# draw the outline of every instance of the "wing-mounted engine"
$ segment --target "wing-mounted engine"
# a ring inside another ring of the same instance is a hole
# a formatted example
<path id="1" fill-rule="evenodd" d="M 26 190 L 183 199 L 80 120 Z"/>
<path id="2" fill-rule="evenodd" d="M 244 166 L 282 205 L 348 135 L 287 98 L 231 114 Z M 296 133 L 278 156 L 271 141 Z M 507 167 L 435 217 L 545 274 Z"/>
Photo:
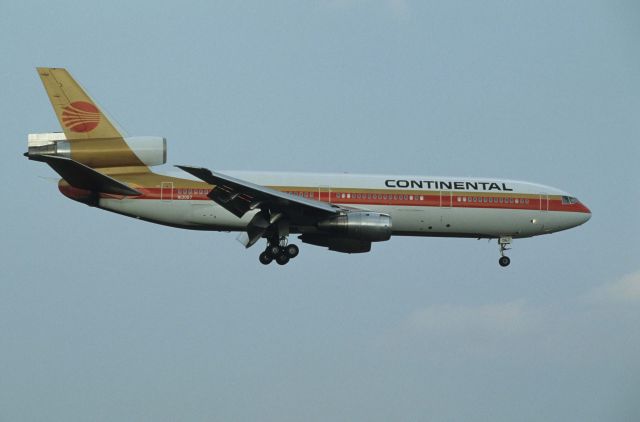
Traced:
<path id="1" fill-rule="evenodd" d="M 317 227 L 322 231 L 347 238 L 367 241 L 372 242 L 389 240 L 392 232 L 392 224 L 391 217 L 386 214 L 364 211 L 353 211 L 318 222 Z"/>

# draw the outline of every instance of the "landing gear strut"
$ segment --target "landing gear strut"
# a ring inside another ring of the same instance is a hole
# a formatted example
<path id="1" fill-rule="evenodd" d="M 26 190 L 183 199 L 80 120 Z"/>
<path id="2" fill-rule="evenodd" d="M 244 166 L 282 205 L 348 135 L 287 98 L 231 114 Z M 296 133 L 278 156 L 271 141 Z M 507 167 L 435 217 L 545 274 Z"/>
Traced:
<path id="1" fill-rule="evenodd" d="M 288 244 L 287 236 L 277 237 L 268 239 L 267 248 L 259 256 L 259 260 L 262 264 L 267 265 L 271 263 L 274 259 L 279 265 L 286 265 L 291 259 L 296 257 L 299 253 L 299 248 L 294 244 Z"/>
<path id="2" fill-rule="evenodd" d="M 509 266 L 510 262 L 510 258 L 506 256 L 505 255 L 505 251 L 510 250 L 510 246 L 512 241 L 512 237 L 500 237 L 498 240 L 498 245 L 499 243 L 501 257 L 499 259 L 499 265 L 503 267 Z"/>

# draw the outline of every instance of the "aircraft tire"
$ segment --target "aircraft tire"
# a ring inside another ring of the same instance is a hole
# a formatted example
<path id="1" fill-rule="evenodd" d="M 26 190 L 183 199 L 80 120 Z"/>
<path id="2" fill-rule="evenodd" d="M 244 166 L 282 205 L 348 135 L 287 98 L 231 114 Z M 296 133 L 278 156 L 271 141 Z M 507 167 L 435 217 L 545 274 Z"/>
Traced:
<path id="1" fill-rule="evenodd" d="M 259 255 L 259 260 L 263 265 L 267 265 L 271 263 L 273 260 L 273 259 L 270 254 L 268 254 L 266 250 Z"/>
<path id="2" fill-rule="evenodd" d="M 276 260 L 277 264 L 282 265 L 286 265 L 289 261 L 290 260 L 289 256 L 285 255 L 286 254 L 281 254 L 276 257 Z"/>
<path id="3" fill-rule="evenodd" d="M 294 244 L 290 244 L 286 246 L 284 250 L 286 254 L 289 258 L 295 258 L 299 253 L 299 249 L 297 245 Z"/>
<path id="4" fill-rule="evenodd" d="M 503 267 L 507 267 L 510 263 L 510 258 L 506 256 L 503 256 L 499 258 L 499 265 Z"/>
<path id="5" fill-rule="evenodd" d="M 280 247 L 276 245 L 270 245 L 266 248 L 268 249 L 265 251 L 271 258 L 271 259 L 275 259 L 276 257 L 280 255 Z"/>

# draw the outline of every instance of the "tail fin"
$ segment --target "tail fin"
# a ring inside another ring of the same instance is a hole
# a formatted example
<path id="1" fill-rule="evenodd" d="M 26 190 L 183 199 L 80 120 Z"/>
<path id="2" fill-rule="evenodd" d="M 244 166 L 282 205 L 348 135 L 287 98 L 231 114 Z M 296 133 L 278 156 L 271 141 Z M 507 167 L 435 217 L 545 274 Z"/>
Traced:
<path id="1" fill-rule="evenodd" d="M 166 140 L 160 137 L 140 137 L 126 138 L 99 108 L 91 98 L 73 78 L 66 69 L 41 67 L 37 70 L 62 128 L 65 134 L 37 134 L 29 136 L 27 157 L 31 158 L 44 155 L 64 156 L 92 168 L 103 168 L 106 175 L 110 168 L 135 167 L 135 172 L 149 172 L 147 167 L 166 163 Z"/>
<path id="2" fill-rule="evenodd" d="M 124 136 L 99 108 L 91 98 L 73 78 L 66 69 L 41 67 L 37 69 L 62 128 L 68 140 L 116 138 L 121 138 Z"/>

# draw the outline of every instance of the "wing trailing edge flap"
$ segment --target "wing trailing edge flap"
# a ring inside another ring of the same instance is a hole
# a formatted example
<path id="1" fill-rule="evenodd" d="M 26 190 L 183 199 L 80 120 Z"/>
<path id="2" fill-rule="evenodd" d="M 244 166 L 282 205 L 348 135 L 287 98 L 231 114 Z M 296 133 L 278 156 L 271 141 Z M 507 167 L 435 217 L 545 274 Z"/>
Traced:
<path id="1" fill-rule="evenodd" d="M 140 196 L 140 192 L 118 181 L 91 168 L 69 158 L 57 156 L 41 155 L 28 157 L 33 160 L 45 162 L 47 164 L 72 186 L 76 188 L 89 190 L 103 193 L 128 196 Z"/>
<path id="2" fill-rule="evenodd" d="M 256 213 L 250 222 L 247 226 L 247 231 L 243 232 L 238 235 L 237 240 L 247 248 L 251 247 L 258 241 L 259 241 L 273 223 L 272 224 L 273 219 L 267 219 L 264 214 L 266 214 L 263 211 Z"/>
<path id="3" fill-rule="evenodd" d="M 268 220 L 262 211 L 254 215 L 251 221 L 247 227 L 247 237 L 246 242 L 247 243 L 243 242 L 245 247 L 248 248 L 257 242 L 268 229 L 272 224 L 269 219 Z"/>

